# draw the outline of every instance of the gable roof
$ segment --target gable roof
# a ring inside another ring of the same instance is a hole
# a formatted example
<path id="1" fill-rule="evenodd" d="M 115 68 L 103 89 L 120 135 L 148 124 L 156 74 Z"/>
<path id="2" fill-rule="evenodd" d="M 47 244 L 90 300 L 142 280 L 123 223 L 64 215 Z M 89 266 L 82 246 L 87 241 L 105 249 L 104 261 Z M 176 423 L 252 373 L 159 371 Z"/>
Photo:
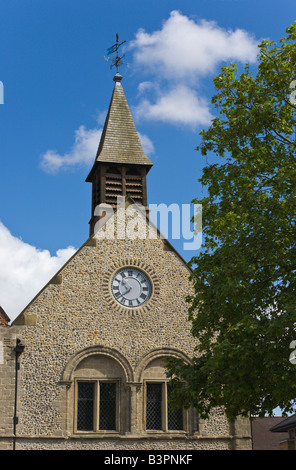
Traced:
<path id="1" fill-rule="evenodd" d="M 145 154 L 136 129 L 132 115 L 127 102 L 123 88 L 120 82 L 121 76 L 117 73 L 114 79 L 115 85 L 104 126 L 96 156 L 94 165 L 86 180 L 91 182 L 91 176 L 95 167 L 99 162 L 144 165 L 149 167 L 153 166 L 152 162 Z"/>
<path id="2" fill-rule="evenodd" d="M 131 196 L 127 195 L 127 196 L 123 198 L 124 202 L 125 208 L 126 209 L 131 205 L 136 209 L 137 213 L 141 215 L 146 221 L 146 223 L 155 233 L 158 239 L 162 240 L 163 244 L 166 245 L 169 250 L 175 253 L 180 260 L 185 266 L 188 270 L 190 274 L 193 274 L 193 270 L 181 255 L 174 247 L 165 237 L 154 223 L 150 220 L 150 216 L 147 213 L 144 207 L 135 202 Z M 104 217 L 104 222 L 100 227 L 98 231 L 103 229 L 110 217 L 111 216 L 106 216 L 108 217 Z M 113 212 L 112 217 L 116 218 L 116 214 L 120 207 L 115 207 Z M 96 239 L 96 230 L 93 235 L 88 239 Z M 121 234 L 120 237 L 121 240 Z"/>
<path id="3" fill-rule="evenodd" d="M 283 420 L 278 424 L 270 429 L 271 432 L 285 432 L 289 430 L 290 429 L 296 428 L 296 414 L 293 414 L 293 415 Z"/>
<path id="4" fill-rule="evenodd" d="M 60 284 L 61 280 L 60 275 L 64 269 L 82 250 L 86 246 L 96 246 L 97 240 L 96 236 L 97 232 L 95 231 L 86 241 L 83 245 L 80 246 L 77 250 L 64 264 L 55 274 L 33 298 L 23 309 L 12 322 L 11 326 L 20 324 L 19 325 L 23 324 L 22 319 L 26 311 L 29 307 L 46 288 L 51 284 Z M 188 271 L 189 275 L 193 274 L 193 270 L 191 268 L 188 264 L 180 254 L 173 246 L 164 236 L 157 227 L 150 219 L 145 210 L 140 206 L 128 195 L 125 199 L 125 208 L 132 204 L 139 214 L 146 220 L 146 224 L 150 226 L 152 230 L 154 230 L 157 236 L 167 248 L 169 251 L 173 251 L 183 265 Z M 109 219 L 108 217 L 104 219 L 104 223 L 100 226 L 99 231 L 103 229 Z M 119 207 L 115 207 L 112 217 L 115 217 Z"/>

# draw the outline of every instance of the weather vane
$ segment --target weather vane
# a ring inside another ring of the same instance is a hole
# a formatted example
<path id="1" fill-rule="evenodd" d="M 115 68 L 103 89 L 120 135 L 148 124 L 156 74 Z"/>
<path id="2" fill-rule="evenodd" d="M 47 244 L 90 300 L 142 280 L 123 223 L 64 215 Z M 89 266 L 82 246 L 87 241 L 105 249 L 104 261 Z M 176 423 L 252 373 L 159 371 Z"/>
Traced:
<path id="1" fill-rule="evenodd" d="M 123 45 L 126 41 L 119 43 L 119 35 L 117 32 L 116 37 L 116 43 L 107 49 L 107 55 L 109 55 L 115 52 L 116 52 L 116 56 L 112 59 L 111 58 L 112 64 L 110 67 L 111 69 L 114 65 L 117 69 L 117 73 L 119 73 L 119 66 L 124 65 L 123 61 L 121 60 L 125 57 L 125 53 L 121 58 L 118 53 L 119 49 L 119 47 Z M 111 59 L 110 58 L 106 58 L 105 56 L 105 58 L 107 61 Z M 129 64 L 124 64 L 127 65 Z"/>

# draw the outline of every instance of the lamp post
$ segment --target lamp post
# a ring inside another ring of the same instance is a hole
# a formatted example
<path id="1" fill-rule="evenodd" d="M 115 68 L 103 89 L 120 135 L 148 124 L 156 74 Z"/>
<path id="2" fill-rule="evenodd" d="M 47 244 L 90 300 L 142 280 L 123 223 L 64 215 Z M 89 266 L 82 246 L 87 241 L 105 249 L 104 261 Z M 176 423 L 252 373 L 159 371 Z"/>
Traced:
<path id="1" fill-rule="evenodd" d="M 14 348 L 15 356 L 15 400 L 14 407 L 13 428 L 13 435 L 14 433 L 13 442 L 13 450 L 15 450 L 16 440 L 16 425 L 18 424 L 17 409 L 17 402 L 18 382 L 18 371 L 20 367 L 19 358 L 19 357 L 22 353 L 24 351 L 25 347 L 22 343 L 21 345 L 21 340 L 17 338 L 16 341 L 16 347 Z"/>

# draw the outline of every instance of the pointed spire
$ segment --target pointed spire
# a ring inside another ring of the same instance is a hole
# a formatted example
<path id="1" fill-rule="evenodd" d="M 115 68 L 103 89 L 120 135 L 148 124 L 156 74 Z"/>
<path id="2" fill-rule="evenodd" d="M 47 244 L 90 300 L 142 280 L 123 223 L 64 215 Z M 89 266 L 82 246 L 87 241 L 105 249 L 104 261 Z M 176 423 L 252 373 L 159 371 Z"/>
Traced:
<path id="1" fill-rule="evenodd" d="M 153 166 L 152 162 L 146 155 L 144 151 L 137 132 L 132 115 L 127 102 L 123 88 L 121 84 L 122 76 L 117 72 L 113 79 L 115 84 L 112 96 L 95 160 L 94 166 L 89 175 L 86 181 L 91 181 L 91 175 L 95 167 L 99 163 L 109 163 L 124 164 L 143 165 L 149 168 Z"/>
<path id="2" fill-rule="evenodd" d="M 94 164 L 86 180 L 92 183 L 92 215 L 89 222 L 90 228 L 90 236 L 94 233 L 95 225 L 99 218 L 96 212 L 96 207 L 101 204 L 106 204 L 116 207 L 118 196 L 131 197 L 134 201 L 143 206 L 148 210 L 147 203 L 147 190 L 146 177 L 153 164 L 144 152 L 135 125 L 121 84 L 122 76 L 117 72 L 114 78 L 115 84 Z"/>

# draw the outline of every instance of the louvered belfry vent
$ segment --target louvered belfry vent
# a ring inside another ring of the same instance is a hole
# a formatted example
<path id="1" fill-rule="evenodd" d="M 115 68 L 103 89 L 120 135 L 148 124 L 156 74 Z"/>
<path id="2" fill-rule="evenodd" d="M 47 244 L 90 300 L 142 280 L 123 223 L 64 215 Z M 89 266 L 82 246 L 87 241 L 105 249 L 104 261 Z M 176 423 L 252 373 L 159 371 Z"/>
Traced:
<path id="1" fill-rule="evenodd" d="M 143 185 L 141 176 L 137 174 L 130 174 L 130 172 L 129 171 L 126 175 L 126 194 L 135 200 L 135 202 L 139 204 L 143 204 Z"/>
<path id="2" fill-rule="evenodd" d="M 108 204 L 113 205 L 111 206 L 116 205 L 117 199 L 118 196 L 122 196 L 123 194 L 123 187 L 122 176 L 121 172 L 115 169 L 111 169 L 106 172 L 106 179 L 105 198 L 105 202 Z"/>

